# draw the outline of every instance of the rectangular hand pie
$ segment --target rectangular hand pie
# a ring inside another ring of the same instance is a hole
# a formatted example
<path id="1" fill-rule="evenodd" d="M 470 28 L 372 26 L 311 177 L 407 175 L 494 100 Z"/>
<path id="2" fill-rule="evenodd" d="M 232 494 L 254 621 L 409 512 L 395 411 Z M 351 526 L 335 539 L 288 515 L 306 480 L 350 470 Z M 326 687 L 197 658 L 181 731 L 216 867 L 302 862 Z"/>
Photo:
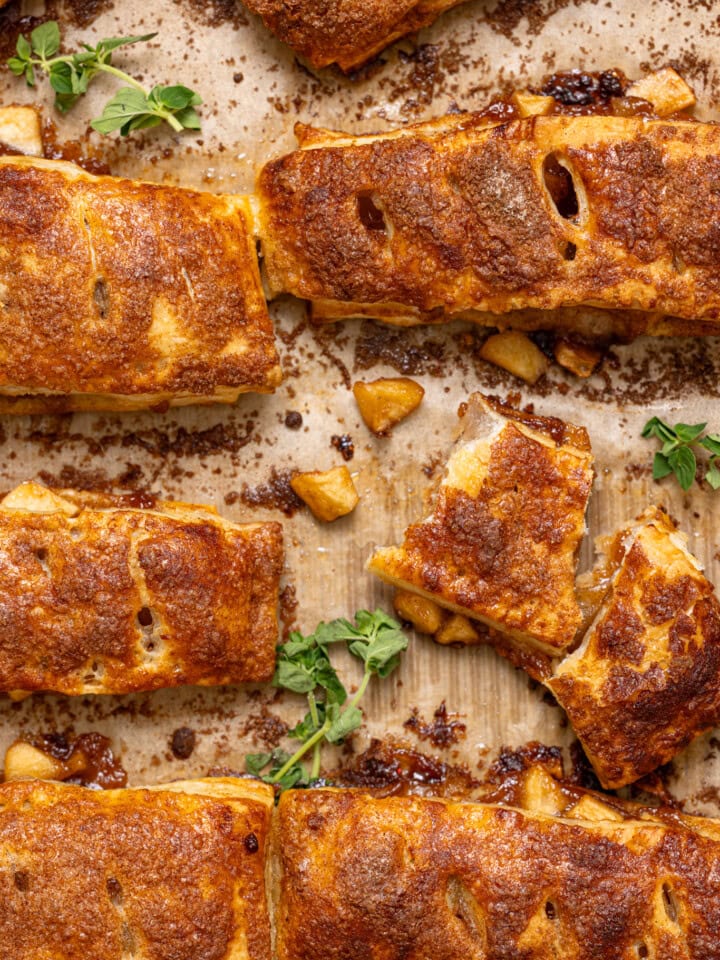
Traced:
<path id="1" fill-rule="evenodd" d="M 271 788 L 250 781 L 212 779 L 172 783 L 161 788 L 101 791 L 40 781 L 22 781 L 0 785 L 0 930 L 4 960 L 27 960 L 31 957 L 62 960 L 270 960 L 270 927 L 265 890 L 265 849 L 273 801 Z"/>
<path id="2" fill-rule="evenodd" d="M 358 68 L 392 42 L 433 22 L 442 12 L 465 1 L 463 0 L 331 0 L 325 3 L 314 0 L 244 0 L 246 6 L 253 12 L 261 16 L 266 26 L 317 69 L 336 63 L 345 72 Z"/>
<path id="3" fill-rule="evenodd" d="M 720 606 L 712 588 L 673 522 L 657 508 L 651 508 L 633 525 L 619 533 L 607 545 L 608 552 L 596 572 L 597 584 L 606 591 L 579 649 L 555 665 L 554 675 L 546 682 L 567 715 L 604 787 L 619 788 L 667 762 L 696 736 L 720 722 Z"/>
<path id="4" fill-rule="evenodd" d="M 575 574 L 578 550 L 585 531 L 585 511 L 593 479 L 592 458 L 587 431 L 558 420 L 519 412 L 475 394 L 471 398 L 463 415 L 463 431 L 449 459 L 434 502 L 431 515 L 408 528 L 402 545 L 377 550 L 367 568 L 392 585 L 417 593 L 501 631 L 515 646 L 556 655 L 571 645 L 583 618 L 575 594 Z"/>
<path id="5" fill-rule="evenodd" d="M 349 957 L 381 957 L 385 960 L 458 960 L 521 957 L 531 960 L 570 960 L 636 958 L 720 959 L 720 880 L 716 867 L 720 854 L 720 834 L 711 820 L 692 829 L 682 820 L 560 818 L 512 808 L 411 797 L 374 798 L 356 791 L 309 790 L 288 792 L 281 798 L 274 833 L 280 865 L 276 882 L 276 947 L 278 960 L 345 960 Z"/>
<path id="6" fill-rule="evenodd" d="M 368 316 L 400 324 L 442 322 L 455 316 L 524 329 L 569 329 L 588 334 L 705 334 L 717 332 L 720 312 L 720 251 L 714 234 L 720 214 L 720 195 L 712 188 L 720 172 L 720 126 L 708 123 L 634 117 L 550 115 L 499 123 L 481 114 L 466 114 L 376 135 L 356 136 L 298 127 L 301 149 L 269 163 L 259 174 L 257 189 L 266 272 L 272 293 L 290 293 L 310 301 L 317 319 Z"/>
<path id="7" fill-rule="evenodd" d="M 280 381 L 280 368 L 257 265 L 248 199 L 109 177 L 94 177 L 72 164 L 25 157 L 0 156 L 0 413 L 31 413 L 107 409 L 121 410 L 194 403 L 232 402 L 245 391 L 271 392 Z"/>
<path id="8" fill-rule="evenodd" d="M 53 492 L 34 484 L 23 484 L 0 503 L 0 690 L 15 693 L 48 690 L 72 695 L 91 693 L 119 694 L 189 684 L 212 685 L 270 681 L 273 673 L 278 632 L 277 609 L 283 558 L 282 528 L 275 522 L 238 525 L 222 519 L 212 508 L 159 501 L 134 506 L 132 500 L 68 491 Z"/>

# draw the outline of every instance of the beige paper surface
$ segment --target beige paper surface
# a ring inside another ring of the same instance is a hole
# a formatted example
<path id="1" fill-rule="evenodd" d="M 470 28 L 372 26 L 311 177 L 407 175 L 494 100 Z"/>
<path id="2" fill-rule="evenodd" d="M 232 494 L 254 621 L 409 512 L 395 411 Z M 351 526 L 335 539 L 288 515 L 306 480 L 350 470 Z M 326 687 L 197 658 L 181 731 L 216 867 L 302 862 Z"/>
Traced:
<path id="1" fill-rule="evenodd" d="M 718 524 L 720 497 L 697 489 L 685 496 L 674 483 L 653 484 L 649 472 L 654 445 L 640 439 L 641 426 L 653 414 L 720 427 L 720 341 L 646 340 L 614 349 L 590 382 L 566 376 L 557 365 L 535 390 L 477 359 L 478 338 L 468 325 L 399 331 L 354 322 L 318 330 L 308 328 L 302 304 L 283 300 L 272 306 L 287 380 L 274 397 L 243 397 L 235 407 L 187 408 L 162 414 L 8 418 L 1 423 L 0 487 L 3 491 L 31 476 L 60 484 L 147 489 L 171 498 L 214 504 L 231 520 L 270 518 L 285 520 L 288 581 L 296 590 L 300 628 L 377 603 L 391 609 L 391 592 L 362 572 L 372 545 L 394 542 L 421 510 L 433 465 L 447 453 L 455 430 L 457 405 L 475 389 L 534 405 L 537 412 L 585 423 L 590 430 L 598 471 L 581 568 L 592 563 L 592 536 L 609 532 L 652 502 L 664 504 L 690 535 L 690 545 L 716 582 L 720 577 Z M 517 83 L 533 83 L 554 69 L 619 67 L 632 77 L 650 68 L 674 62 L 697 90 L 701 116 L 716 116 L 720 22 L 707 4 L 665 0 L 603 4 L 558 0 L 496 4 L 475 0 L 443 17 L 415 40 L 399 43 L 360 79 L 348 80 L 329 70 L 315 77 L 232 0 L 207 5 L 197 0 L 118 0 L 84 27 L 74 26 L 70 7 L 62 15 L 68 41 L 159 30 L 158 39 L 123 55 L 118 61 L 148 82 L 185 82 L 203 94 L 203 132 L 176 137 L 162 129 L 125 142 L 91 138 L 114 172 L 224 191 L 250 190 L 256 164 L 293 146 L 292 125 L 298 120 L 356 131 L 383 129 L 444 112 L 453 104 L 468 109 L 484 106 L 492 94 Z M 241 769 L 245 752 L 264 748 L 282 715 L 294 722 L 305 712 L 299 697 L 274 702 L 274 690 L 192 689 L 129 697 L 70 699 L 41 695 L 15 705 L 0 700 L 0 751 L 20 733 L 97 730 L 111 737 L 134 784 L 197 775 L 218 764 Z M 401 726 L 415 707 L 427 718 L 442 701 L 464 717 L 468 734 L 446 758 L 485 766 L 503 745 L 516 747 L 530 740 L 567 745 L 572 738 L 559 708 L 547 705 L 539 688 L 488 649 L 442 649 L 426 638 L 414 638 L 400 670 L 365 699 L 369 718 L 356 750 L 371 736 L 411 736 Z M 303 511 L 286 518 L 277 509 L 248 507 L 239 494 L 269 480 L 273 469 L 325 469 L 343 461 L 331 438 L 345 433 L 353 437 L 355 456 L 348 462 L 363 500 L 353 516 L 324 527 Z M 422 407 L 387 439 L 373 438 L 361 422 L 349 386 L 353 380 L 400 372 L 415 377 L 427 390 Z M 720 762 L 707 735 L 677 760 L 669 785 L 693 810 L 720 813 L 711 789 L 720 782 Z M 115 85 L 105 78 L 66 120 L 53 114 L 46 81 L 34 92 L 2 72 L 2 102 L 42 102 L 63 140 L 80 135 Z M 174 760 L 168 745 L 172 732 L 183 725 L 195 729 L 198 744 L 189 760 Z M 299 432 L 284 426 L 288 410 L 303 414 Z M 341 661 L 347 681 L 359 679 L 357 664 Z M 42 0 L 27 0 L 22 13 L 42 13 Z M 21 9 L 13 4 L 2 28 Z"/>

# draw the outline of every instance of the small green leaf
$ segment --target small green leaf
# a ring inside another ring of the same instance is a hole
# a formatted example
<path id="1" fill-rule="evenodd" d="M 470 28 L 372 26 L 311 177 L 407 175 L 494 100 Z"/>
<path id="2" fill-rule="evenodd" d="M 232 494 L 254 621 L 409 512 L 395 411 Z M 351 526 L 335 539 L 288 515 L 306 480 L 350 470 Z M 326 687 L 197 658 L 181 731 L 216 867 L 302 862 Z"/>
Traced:
<path id="1" fill-rule="evenodd" d="M 194 130 L 201 130 L 201 120 L 196 110 L 191 105 L 175 114 L 176 119 L 180 122 L 185 129 Z"/>
<path id="2" fill-rule="evenodd" d="M 336 744 L 343 740 L 362 725 L 363 719 L 362 711 L 357 707 L 350 705 L 339 714 L 325 734 L 326 739 L 331 743 Z"/>
<path id="3" fill-rule="evenodd" d="M 31 43 L 33 52 L 42 59 L 47 59 L 54 56 L 58 52 L 60 45 L 60 30 L 57 22 L 53 21 L 49 21 L 39 26 L 31 32 Z"/>
<path id="4" fill-rule="evenodd" d="M 708 424 L 706 423 L 691 425 L 681 423 L 675 424 L 675 432 L 680 440 L 685 443 L 692 443 L 702 434 Z"/>
<path id="5" fill-rule="evenodd" d="M 653 463 L 653 479 L 658 480 L 662 479 L 672 473 L 673 469 L 670 465 L 667 457 L 658 451 L 655 455 Z"/>
<path id="6" fill-rule="evenodd" d="M 30 43 L 23 34 L 19 34 L 16 43 L 16 51 L 18 58 L 24 61 L 28 61 L 32 55 L 32 48 Z"/>
<path id="7" fill-rule="evenodd" d="M 197 93 L 182 85 L 175 85 L 173 86 L 157 86 L 152 89 L 150 96 L 150 100 L 174 112 L 183 110 L 190 106 L 196 106 L 203 102 Z"/>
<path id="8" fill-rule="evenodd" d="M 149 108 L 147 98 L 142 92 L 130 87 L 122 87 L 105 106 L 101 117 L 91 122 L 91 127 L 101 133 L 108 133 L 118 130 L 122 130 L 130 122 L 137 117 L 152 112 Z"/>
<path id="9" fill-rule="evenodd" d="M 26 73 L 29 65 L 27 61 L 15 57 L 8 59 L 7 64 L 10 70 L 15 76 L 20 77 Z"/>
<path id="10" fill-rule="evenodd" d="M 713 459 L 710 464 L 709 468 L 706 473 L 705 478 L 706 480 L 713 490 L 720 488 L 720 469 L 716 461 Z"/>
<path id="11" fill-rule="evenodd" d="M 94 49 L 94 50 L 100 57 L 111 52 L 119 47 L 147 41 L 153 39 L 157 36 L 157 32 L 148 34 L 114 38 L 107 38 L 100 41 Z M 92 50 L 93 48 L 85 46 L 88 50 Z"/>
<path id="12" fill-rule="evenodd" d="M 245 758 L 245 768 L 248 773 L 255 776 L 260 776 L 262 771 L 270 762 L 272 758 L 272 754 L 268 753 L 259 753 L 255 754 L 248 754 Z"/>
<path id="13" fill-rule="evenodd" d="M 714 434 L 709 434 L 700 441 L 702 446 L 714 455 L 720 455 L 720 435 Z"/>
<path id="14" fill-rule="evenodd" d="M 283 660 L 277 663 L 276 671 L 272 682 L 274 686 L 289 690 L 296 693 L 308 693 L 314 690 L 317 684 L 314 671 L 310 670 L 302 664 Z"/>
<path id="15" fill-rule="evenodd" d="M 642 437 L 647 438 L 655 436 L 664 442 L 669 442 L 677 440 L 675 432 L 663 421 L 657 417 L 652 417 L 645 425 L 642 431 Z"/>
<path id="16" fill-rule="evenodd" d="M 695 455 L 691 449 L 685 446 L 677 448 L 668 456 L 668 461 L 682 489 L 688 491 L 694 482 L 696 474 L 697 464 Z"/>

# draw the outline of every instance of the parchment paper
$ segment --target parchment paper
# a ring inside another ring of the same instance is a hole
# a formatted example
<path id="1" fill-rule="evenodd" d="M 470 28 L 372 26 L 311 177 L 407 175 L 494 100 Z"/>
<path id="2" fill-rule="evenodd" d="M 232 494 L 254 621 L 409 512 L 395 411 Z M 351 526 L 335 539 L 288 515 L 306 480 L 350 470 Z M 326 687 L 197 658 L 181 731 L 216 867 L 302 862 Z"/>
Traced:
<path id="1" fill-rule="evenodd" d="M 373 545 L 395 542 L 423 509 L 423 500 L 453 439 L 458 404 L 477 389 L 589 426 L 598 470 L 580 568 L 592 564 L 592 536 L 611 531 L 652 502 L 665 504 L 690 537 L 690 544 L 716 582 L 720 577 L 716 521 L 720 496 L 695 488 L 686 496 L 671 480 L 656 485 L 649 476 L 654 444 L 640 440 L 641 426 L 653 414 L 720 427 L 720 340 L 644 340 L 612 349 L 597 376 L 582 382 L 553 367 L 546 381 L 532 389 L 472 356 L 480 341 L 470 326 L 387 331 L 373 324 L 352 323 L 316 330 L 307 327 L 303 305 L 286 300 L 271 306 L 288 379 L 274 397 L 244 397 L 235 407 L 189 408 L 164 414 L 7 418 L 0 425 L 0 489 L 37 475 L 57 484 L 152 490 L 166 497 L 213 504 L 232 520 L 272 517 L 285 520 L 288 584 L 295 588 L 300 628 L 377 603 L 391 609 L 391 592 L 362 571 Z M 443 17 L 417 38 L 401 42 L 354 80 L 328 70 L 315 77 L 233 0 L 219 0 L 215 6 L 192 0 L 116 0 L 114 7 L 98 3 L 96 16 L 68 6 L 47 11 L 60 16 L 68 41 L 159 30 L 156 41 L 123 54 L 121 63 L 148 82 L 185 82 L 203 94 L 203 132 L 176 137 L 162 129 L 125 142 L 89 140 L 113 172 L 225 191 L 249 191 L 257 163 L 293 147 L 292 125 L 298 120 L 357 131 L 379 130 L 459 108 L 483 107 L 492 95 L 559 69 L 619 67 L 632 77 L 667 63 L 674 63 L 697 90 L 701 116 L 716 117 L 720 21 L 710 4 L 696 0 L 597 3 L 580 0 L 511 0 L 501 5 L 475 0 Z M 0 751 L 21 733 L 97 730 L 111 737 L 133 784 L 201 774 L 217 764 L 243 769 L 243 755 L 274 742 L 282 716 L 294 723 L 304 713 L 302 701 L 265 690 L 171 690 L 150 695 L 72 699 L 41 695 L 15 705 L 0 700 Z M 573 738 L 562 716 L 525 677 L 486 648 L 446 649 L 415 637 L 400 670 L 366 697 L 368 722 L 353 746 L 359 751 L 371 736 L 414 738 L 402 726 L 414 707 L 427 719 L 441 702 L 464 717 L 468 734 L 445 758 L 485 768 L 502 746 L 519 746 L 531 740 L 566 746 Z M 324 469 L 343 461 L 330 438 L 346 433 L 354 440 L 352 470 L 362 501 L 352 516 L 321 526 L 305 510 L 286 518 L 277 509 L 248 507 L 240 493 L 267 482 L 273 469 Z M 361 422 L 349 386 L 353 380 L 400 372 L 414 376 L 427 390 L 422 408 L 384 440 L 374 438 Z M 712 736 L 703 737 L 678 759 L 668 777 L 670 788 L 691 810 L 720 813 L 713 789 L 720 777 Z M 54 116 L 46 82 L 33 92 L 2 71 L 2 101 L 42 103 L 62 141 L 85 134 L 87 122 L 114 87 L 103 79 L 66 120 Z M 168 747 L 172 731 L 186 725 L 197 732 L 197 746 L 189 759 L 176 760 Z M 0 23 L 18 14 L 43 14 L 43 0 L 22 0 Z M 301 430 L 284 426 L 288 410 L 302 413 Z M 359 679 L 357 664 L 341 661 L 348 682 Z"/>

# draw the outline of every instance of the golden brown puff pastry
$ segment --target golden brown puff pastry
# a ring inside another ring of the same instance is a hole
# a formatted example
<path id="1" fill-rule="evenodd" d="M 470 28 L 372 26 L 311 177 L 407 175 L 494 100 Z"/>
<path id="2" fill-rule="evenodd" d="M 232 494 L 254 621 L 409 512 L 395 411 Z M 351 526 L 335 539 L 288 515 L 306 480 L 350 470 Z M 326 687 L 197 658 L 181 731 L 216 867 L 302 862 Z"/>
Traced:
<path id="1" fill-rule="evenodd" d="M 557 664 L 548 686 L 564 708 L 602 784 L 608 788 L 619 788 L 668 761 L 696 736 L 720 723 L 720 606 L 697 561 L 688 552 L 684 540 L 666 514 L 652 507 L 631 527 L 621 532 L 609 545 L 609 555 L 598 572 L 607 592 L 578 650 Z"/>
<path id="2" fill-rule="evenodd" d="M 270 932 L 264 877 L 266 841 L 272 805 L 272 790 L 238 780 L 199 780 L 172 784 L 157 790 L 134 789 L 103 791 L 39 781 L 27 781 L 0 785 L 0 934 L 4 960 L 175 960 L 270 960 Z"/>
<path id="3" fill-rule="evenodd" d="M 636 960 L 718 960 L 720 956 L 720 891 L 718 839 L 682 826 L 639 820 L 624 821 L 563 819 L 509 808 L 417 798 L 374 798 L 352 791 L 291 791 L 282 796 L 273 832 L 279 864 L 276 876 L 277 960 L 377 958 L 384 960 L 496 960 L 522 957 L 526 960 Z"/>
<path id="4" fill-rule="evenodd" d="M 68 694 L 133 692 L 189 684 L 211 685 L 269 681 L 273 673 L 278 632 L 277 608 L 283 557 L 282 528 L 273 522 L 238 525 L 222 519 L 212 508 L 158 501 L 143 508 L 72 491 L 53 492 L 34 484 L 23 484 L 0 503 L 0 690 L 10 692 L 50 690 Z"/>
<path id="5" fill-rule="evenodd" d="M 720 219 L 720 195 L 712 187 L 720 174 L 720 126 L 708 123 L 602 116 L 539 116 L 498 125 L 471 113 L 386 134 L 356 137 L 299 128 L 302 149 L 269 163 L 260 173 L 257 188 L 266 273 L 272 293 L 288 292 L 311 301 L 318 320 L 363 315 L 403 324 L 446 320 L 455 316 L 522 328 L 571 328 L 586 333 L 706 334 L 717 331 L 720 320 L 720 249 L 716 236 Z M 597 308 L 609 308 L 612 313 L 600 319 Z"/>
<path id="6" fill-rule="evenodd" d="M 585 512 L 593 478 L 592 457 L 587 431 L 558 420 L 522 413 L 475 394 L 471 398 L 463 417 L 463 432 L 449 459 L 430 516 L 406 529 L 403 545 L 378 549 L 367 568 L 391 584 L 422 594 L 444 606 L 501 630 L 515 645 L 557 654 L 573 643 L 582 615 L 574 593 L 577 553 L 585 528 Z"/>
<path id="7" fill-rule="evenodd" d="M 317 69 L 336 63 L 345 73 L 358 68 L 395 40 L 430 24 L 446 10 L 466 0 L 243 0 L 251 11 L 260 15 L 268 28 Z"/>
<path id="8" fill-rule="evenodd" d="M 280 381 L 279 364 L 256 261 L 247 198 L 225 197 L 155 184 L 91 175 L 70 163 L 8 156 L 0 158 L 0 413 L 27 413 L 87 409 L 131 409 L 170 404 L 233 402 L 243 391 L 271 392 Z"/>

